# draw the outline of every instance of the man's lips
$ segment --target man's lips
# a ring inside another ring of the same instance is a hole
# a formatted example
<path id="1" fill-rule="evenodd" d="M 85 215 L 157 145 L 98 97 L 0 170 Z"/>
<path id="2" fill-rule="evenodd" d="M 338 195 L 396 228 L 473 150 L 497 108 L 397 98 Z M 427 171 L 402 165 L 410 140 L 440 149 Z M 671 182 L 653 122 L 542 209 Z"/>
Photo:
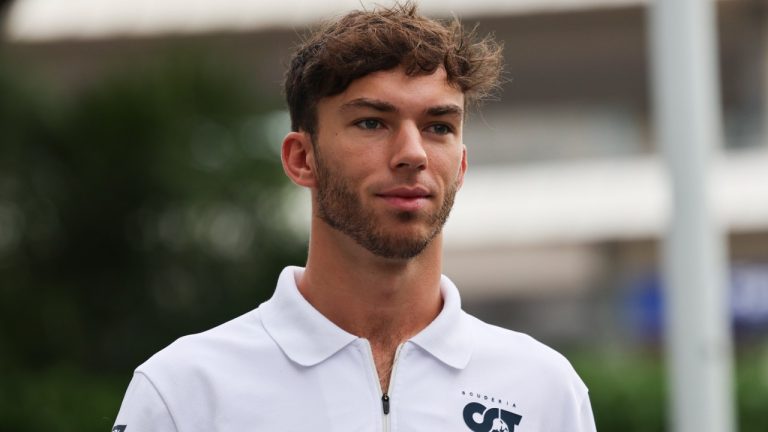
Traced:
<path id="1" fill-rule="evenodd" d="M 430 200 L 432 196 L 428 189 L 419 186 L 415 187 L 400 187 L 387 190 L 375 195 L 381 198 L 390 205 L 401 211 L 416 211 L 425 205 Z"/>

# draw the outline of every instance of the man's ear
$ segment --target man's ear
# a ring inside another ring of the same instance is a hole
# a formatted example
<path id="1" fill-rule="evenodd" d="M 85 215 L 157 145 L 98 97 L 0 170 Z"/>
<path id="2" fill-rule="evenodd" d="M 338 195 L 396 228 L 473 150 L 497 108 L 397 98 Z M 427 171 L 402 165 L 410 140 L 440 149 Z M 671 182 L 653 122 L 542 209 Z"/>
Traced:
<path id="1" fill-rule="evenodd" d="M 297 185 L 309 188 L 313 188 L 316 184 L 315 171 L 314 169 L 315 165 L 314 156 L 311 139 L 308 133 L 304 132 L 289 132 L 283 140 L 281 153 L 283 168 L 287 176 Z"/>
<path id="2" fill-rule="evenodd" d="M 467 170 L 468 165 L 467 158 L 467 150 L 466 145 L 462 144 L 462 152 L 461 159 L 458 176 L 457 181 L 458 188 L 460 188 L 463 184 L 465 174 Z"/>

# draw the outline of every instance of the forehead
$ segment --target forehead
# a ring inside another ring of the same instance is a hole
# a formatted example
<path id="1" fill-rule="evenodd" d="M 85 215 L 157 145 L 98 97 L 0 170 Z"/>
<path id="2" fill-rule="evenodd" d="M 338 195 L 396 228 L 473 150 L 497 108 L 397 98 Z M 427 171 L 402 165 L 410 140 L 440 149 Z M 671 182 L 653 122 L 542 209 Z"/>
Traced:
<path id="1" fill-rule="evenodd" d="M 402 112 L 423 112 L 431 107 L 440 106 L 455 105 L 462 109 L 464 105 L 464 94 L 447 80 L 447 75 L 444 69 L 438 68 L 433 74 L 410 76 L 406 74 L 401 67 L 390 70 L 373 72 L 352 82 L 344 92 L 321 100 L 318 104 L 319 109 L 333 109 L 342 106 L 350 101 L 363 98 L 382 101 L 392 105 Z"/>

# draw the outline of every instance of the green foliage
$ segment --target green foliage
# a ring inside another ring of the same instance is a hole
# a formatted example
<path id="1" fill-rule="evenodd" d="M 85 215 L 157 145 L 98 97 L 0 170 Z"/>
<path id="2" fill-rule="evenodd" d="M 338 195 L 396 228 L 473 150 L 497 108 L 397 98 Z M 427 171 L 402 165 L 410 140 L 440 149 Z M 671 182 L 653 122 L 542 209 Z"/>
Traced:
<path id="1" fill-rule="evenodd" d="M 280 165 L 276 124 L 285 132 L 285 120 L 274 104 L 247 90 L 244 78 L 200 58 L 170 55 L 174 59 L 121 72 L 69 98 L 51 98 L 40 82 L 26 82 L 26 77 L 0 60 L 0 294 L 0 431 L 108 430 L 132 369 L 177 337 L 206 329 L 248 311 L 270 296 L 279 271 L 284 265 L 304 262 L 304 241 L 286 227 L 285 193 L 288 184 Z M 101 425 L 93 415 L 110 418 Z M 103 377 L 122 376 L 119 381 Z"/>
<path id="2" fill-rule="evenodd" d="M 625 356 L 611 357 L 592 354 L 570 356 L 574 366 L 590 390 L 590 397 L 598 431 L 632 432 L 637 431 L 649 432 L 666 430 L 665 391 L 663 369 L 661 361 L 653 356 Z"/>
<path id="3" fill-rule="evenodd" d="M 754 432 L 765 431 L 768 424 L 768 348 L 760 351 L 751 350 L 743 353 L 739 356 L 736 379 L 737 389 L 737 413 L 741 432 Z"/>
<path id="4" fill-rule="evenodd" d="M 592 352 L 568 356 L 590 390 L 590 395 L 598 431 L 605 432 L 647 432 L 668 430 L 666 372 L 660 353 L 627 353 L 611 356 Z M 737 355 L 735 380 L 737 404 L 737 417 L 740 432 L 763 432 L 768 424 L 768 366 L 768 351 L 763 352 L 753 349 L 748 349 Z"/>
<path id="5" fill-rule="evenodd" d="M 0 391 L 0 431 L 31 432 L 45 431 L 50 432 L 88 431 L 99 432 L 110 431 L 128 381 L 126 377 L 86 374 L 78 368 L 58 366 L 36 373 L 20 370 L 3 378 L 3 387 Z"/>

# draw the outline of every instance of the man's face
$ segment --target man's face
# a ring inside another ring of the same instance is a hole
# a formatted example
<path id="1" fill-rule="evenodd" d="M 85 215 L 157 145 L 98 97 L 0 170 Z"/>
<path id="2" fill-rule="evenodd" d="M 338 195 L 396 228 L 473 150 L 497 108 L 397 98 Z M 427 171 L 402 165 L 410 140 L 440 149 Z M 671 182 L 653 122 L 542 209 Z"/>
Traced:
<path id="1" fill-rule="evenodd" d="M 410 259 L 421 253 L 440 232 L 447 218 L 466 169 L 466 152 L 462 140 L 464 94 L 447 83 L 445 70 L 439 69 L 431 75 L 410 77 L 398 69 L 375 72 L 355 81 L 341 94 L 320 100 L 317 107 L 318 131 L 313 142 L 317 185 L 315 193 L 316 215 L 330 226 L 345 234 L 377 256 L 394 259 Z"/>

